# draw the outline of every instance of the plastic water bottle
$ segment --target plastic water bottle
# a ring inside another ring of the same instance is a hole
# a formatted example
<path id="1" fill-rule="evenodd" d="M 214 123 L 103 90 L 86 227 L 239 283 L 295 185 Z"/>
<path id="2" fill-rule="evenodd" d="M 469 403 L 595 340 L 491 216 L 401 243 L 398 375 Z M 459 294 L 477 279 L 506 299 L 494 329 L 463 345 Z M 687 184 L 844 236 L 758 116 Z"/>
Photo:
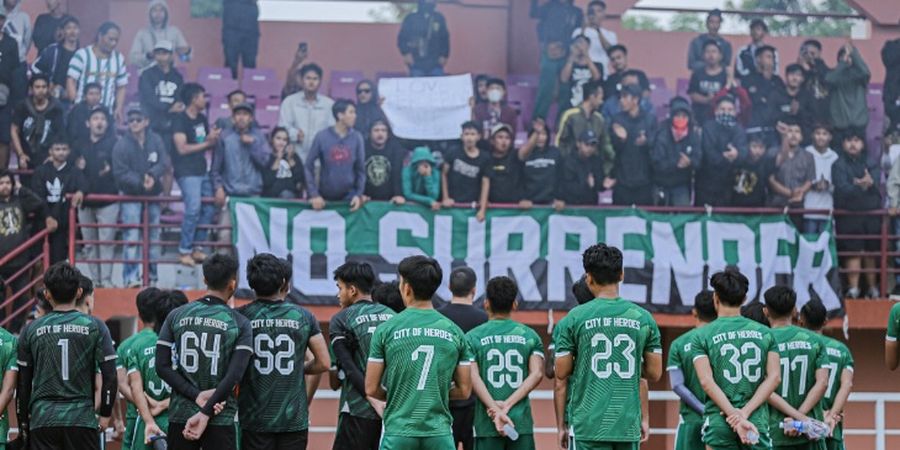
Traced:
<path id="1" fill-rule="evenodd" d="M 503 427 L 503 430 L 506 435 L 506 437 L 513 441 L 515 441 L 518 439 L 519 435 L 517 431 L 513 426 L 509 424 L 505 424 Z"/>
<path id="2" fill-rule="evenodd" d="M 811 440 L 817 440 L 826 437 L 830 431 L 828 425 L 823 422 L 814 419 L 810 419 L 806 421 L 793 420 L 788 427 L 799 433 L 807 435 Z M 780 429 L 785 429 L 785 422 L 779 424 Z"/>
<path id="3" fill-rule="evenodd" d="M 750 431 L 747 434 L 747 439 L 751 445 L 755 445 L 758 444 L 759 440 L 759 436 L 756 432 Z"/>
<path id="4" fill-rule="evenodd" d="M 156 435 L 149 438 L 154 450 L 167 450 L 167 441 L 165 435 Z"/>

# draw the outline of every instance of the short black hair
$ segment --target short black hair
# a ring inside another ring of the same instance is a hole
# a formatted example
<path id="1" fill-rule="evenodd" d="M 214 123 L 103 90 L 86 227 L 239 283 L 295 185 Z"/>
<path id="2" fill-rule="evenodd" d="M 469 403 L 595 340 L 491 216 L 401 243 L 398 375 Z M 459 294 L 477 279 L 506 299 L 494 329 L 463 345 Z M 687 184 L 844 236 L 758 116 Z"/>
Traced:
<path id="1" fill-rule="evenodd" d="M 775 318 L 779 318 L 789 317 L 793 312 L 796 306 L 796 292 L 791 288 L 784 286 L 773 286 L 764 293 L 765 304 L 771 316 Z"/>
<path id="2" fill-rule="evenodd" d="M 591 80 L 583 85 L 583 97 L 585 101 L 590 97 L 594 95 L 598 92 L 602 92 L 603 87 L 601 82 L 598 80 Z"/>
<path id="3" fill-rule="evenodd" d="M 56 146 L 63 146 L 71 148 L 69 141 L 61 134 L 57 134 L 50 137 L 49 142 L 49 148 L 51 149 Z"/>
<path id="4" fill-rule="evenodd" d="M 205 282 L 208 288 L 212 290 L 221 290 L 226 288 L 229 282 L 237 278 L 238 266 L 237 260 L 233 256 L 216 253 L 209 257 L 203 262 L 202 269 Z"/>
<path id="5" fill-rule="evenodd" d="M 50 83 L 50 78 L 47 74 L 41 73 L 37 73 L 39 74 L 33 74 L 31 78 L 29 79 L 28 86 L 29 88 L 33 88 L 36 81 L 43 81 L 49 85 Z"/>
<path id="6" fill-rule="evenodd" d="M 467 130 L 468 129 L 473 129 L 479 132 L 480 134 L 481 130 L 481 127 L 475 122 L 471 120 L 464 122 L 461 127 L 463 131 Z"/>
<path id="7" fill-rule="evenodd" d="M 84 91 L 85 93 L 90 90 L 94 89 L 98 90 L 102 92 L 103 87 L 100 83 L 94 82 L 89 82 L 91 83 L 87 83 L 84 87 Z"/>
<path id="8" fill-rule="evenodd" d="M 752 30 L 752 29 L 757 27 L 761 27 L 767 32 L 769 31 L 768 26 L 762 19 L 758 18 L 751 20 L 749 28 Z"/>
<path id="9" fill-rule="evenodd" d="M 801 309 L 800 313 L 805 326 L 809 329 L 816 331 L 821 330 L 824 326 L 827 320 L 827 310 L 823 303 L 818 299 L 810 299 Z"/>
<path id="10" fill-rule="evenodd" d="M 722 103 L 726 102 L 731 103 L 731 104 L 736 106 L 737 104 L 735 97 L 729 94 L 725 95 L 723 95 L 716 100 L 715 103 L 715 107 L 717 107 Z"/>
<path id="11" fill-rule="evenodd" d="M 607 50 L 607 54 L 610 55 L 615 52 L 617 51 L 621 51 L 623 53 L 627 56 L 628 55 L 628 51 L 626 47 L 625 46 L 620 44 L 615 44 L 617 45 L 610 46 Z"/>
<path id="12" fill-rule="evenodd" d="M 280 258 L 279 261 L 282 267 L 282 274 L 284 278 L 285 283 L 288 284 L 287 288 L 289 293 L 291 289 L 290 284 L 292 280 L 293 274 L 293 268 L 292 261 L 288 259 L 284 258 Z"/>
<path id="13" fill-rule="evenodd" d="M 332 114 L 335 120 L 337 120 L 340 114 L 346 113 L 350 106 L 354 106 L 355 108 L 355 103 L 353 101 L 344 99 L 339 99 L 334 102 L 332 109 Z"/>
<path id="14" fill-rule="evenodd" d="M 65 28 L 68 24 L 73 23 L 79 26 L 80 28 L 80 23 L 78 19 L 75 17 L 70 15 L 66 15 L 61 22 L 58 28 L 58 29 L 62 29 Z"/>
<path id="15" fill-rule="evenodd" d="M 516 284 L 513 280 L 506 276 L 501 276 L 490 279 L 486 286 L 486 298 L 489 302 L 491 311 L 497 313 L 509 313 L 512 309 L 518 295 L 518 289 Z"/>
<path id="16" fill-rule="evenodd" d="M 53 306 L 47 297 L 47 290 L 44 288 L 40 288 L 42 289 L 37 290 L 35 296 L 35 302 L 37 307 L 46 312 L 53 311 Z"/>
<path id="17" fill-rule="evenodd" d="M 715 8 L 708 13 L 707 20 L 711 17 L 717 17 L 722 18 L 722 12 L 719 8 Z"/>
<path id="18" fill-rule="evenodd" d="M 830 133 L 832 133 L 832 129 L 831 127 L 827 122 L 823 121 L 817 121 L 811 126 L 810 130 L 811 132 L 815 132 L 817 130 L 821 129 L 826 131 Z"/>
<path id="19" fill-rule="evenodd" d="M 96 36 L 96 40 L 99 41 L 100 37 L 104 36 L 110 32 L 111 30 L 115 30 L 121 33 L 121 29 L 118 24 L 111 21 L 108 21 L 101 24 L 98 28 Z"/>
<path id="20" fill-rule="evenodd" d="M 50 267 L 45 273 L 43 277 L 43 282 L 52 298 L 53 304 L 67 304 L 75 302 L 77 293 L 80 286 L 80 281 L 81 273 L 77 268 L 65 262 L 58 262 Z"/>
<path id="21" fill-rule="evenodd" d="M 821 51 L 823 47 L 820 41 L 815 39 L 809 39 L 805 41 L 804 41 L 802 45 L 802 47 L 809 46 L 815 47 L 819 50 Z"/>
<path id="22" fill-rule="evenodd" d="M 774 55 L 776 53 L 776 49 L 772 46 L 770 45 L 763 45 L 759 47 L 754 51 L 754 57 L 759 57 L 762 53 L 766 52 L 770 52 Z"/>
<path id="23" fill-rule="evenodd" d="M 13 174 L 6 168 L 0 168 L 0 179 L 5 178 L 9 178 L 11 183 L 15 184 L 15 179 L 14 181 Z"/>
<path id="24" fill-rule="evenodd" d="M 227 94 L 226 99 L 231 102 L 232 97 L 236 95 L 243 95 L 246 99 L 247 95 L 244 91 L 240 89 L 237 89 L 232 91 Z"/>
<path id="25" fill-rule="evenodd" d="M 491 78 L 487 80 L 486 85 L 488 88 L 492 85 L 494 85 L 502 87 L 506 90 L 506 84 L 504 80 L 500 78 Z"/>
<path id="26" fill-rule="evenodd" d="M 180 99 L 185 105 L 189 105 L 197 95 L 203 95 L 205 92 L 205 88 L 201 85 L 197 83 L 186 83 L 181 87 L 180 92 Z"/>
<path id="27" fill-rule="evenodd" d="M 148 287 L 139 292 L 136 297 L 136 306 L 138 311 L 138 315 L 142 322 L 147 323 L 153 323 L 155 319 L 156 302 L 160 295 L 161 290 L 155 287 Z"/>
<path id="28" fill-rule="evenodd" d="M 623 271 L 623 256 L 621 251 L 617 248 L 602 243 L 598 243 L 588 248 L 583 254 L 583 266 L 585 273 L 590 274 L 596 284 L 603 285 L 608 285 L 617 284 L 620 280 L 621 275 Z"/>
<path id="29" fill-rule="evenodd" d="M 305 76 L 309 72 L 315 72 L 322 79 L 323 73 L 323 69 L 318 65 L 314 63 L 310 63 L 302 66 L 298 71 L 298 72 L 301 77 Z"/>
<path id="30" fill-rule="evenodd" d="M 605 2 L 601 0 L 593 0 L 586 6 L 589 11 L 592 7 L 597 6 L 601 7 L 604 11 L 608 8 Z"/>
<path id="31" fill-rule="evenodd" d="M 79 287 L 82 289 L 81 294 L 76 301 L 76 306 L 80 306 L 84 304 L 86 298 L 94 293 L 94 284 L 92 280 L 88 277 L 83 274 L 80 274 L 79 281 Z"/>
<path id="32" fill-rule="evenodd" d="M 347 261 L 336 269 L 333 274 L 335 281 L 339 281 L 349 286 L 354 286 L 362 294 L 367 295 L 371 293 L 376 281 L 376 275 L 371 265 L 364 262 Z"/>
<path id="33" fill-rule="evenodd" d="M 183 292 L 178 290 L 169 290 L 165 291 L 160 291 L 157 296 L 157 301 L 153 304 L 154 330 L 159 333 L 168 316 L 172 313 L 171 312 L 187 303 L 187 298 Z"/>
<path id="34" fill-rule="evenodd" d="M 799 72 L 802 74 L 805 74 L 803 67 L 799 64 L 795 63 L 791 63 L 786 67 L 785 72 L 786 76 L 788 74 Z"/>
<path id="35" fill-rule="evenodd" d="M 765 312 L 765 305 L 757 301 L 744 304 L 740 309 L 741 316 L 754 321 L 767 327 L 771 326 Z"/>
<path id="36" fill-rule="evenodd" d="M 397 313 L 401 312 L 406 308 L 399 290 L 399 285 L 397 281 L 393 281 L 386 283 L 381 283 L 375 286 L 372 290 L 371 295 L 374 302 L 386 306 Z"/>
<path id="37" fill-rule="evenodd" d="M 417 255 L 408 257 L 402 260 L 398 266 L 398 272 L 404 282 L 410 285 L 416 300 L 424 301 L 431 300 L 440 285 L 442 281 L 442 270 L 438 262 L 434 259 L 426 256 Z"/>
<path id="38" fill-rule="evenodd" d="M 713 39 L 706 39 L 704 42 L 702 47 L 704 51 L 705 51 L 707 47 L 711 46 L 715 46 L 718 50 L 722 50 L 721 46 L 717 40 Z"/>
<path id="39" fill-rule="evenodd" d="M 594 299 L 595 297 L 588 287 L 585 276 L 581 276 L 571 287 L 571 291 L 577 303 L 580 305 L 584 304 Z"/>
<path id="40" fill-rule="evenodd" d="M 744 302 L 749 286 L 749 282 L 747 278 L 737 270 L 730 268 L 714 274 L 710 280 L 710 284 L 713 288 L 720 302 L 731 307 L 738 307 Z"/>
<path id="41" fill-rule="evenodd" d="M 96 108 L 90 111 L 88 115 L 88 120 L 90 120 L 93 116 L 97 114 L 102 114 L 109 122 L 111 119 L 110 114 L 108 110 L 106 108 L 100 107 L 101 108 Z"/>
<path id="42" fill-rule="evenodd" d="M 713 295 L 712 291 L 704 290 L 696 295 L 694 301 L 694 309 L 696 312 L 699 319 L 705 322 L 711 322 L 717 319 L 718 315 L 714 303 Z"/>
<path id="43" fill-rule="evenodd" d="M 466 297 L 475 288 L 477 281 L 477 276 L 473 269 L 465 266 L 461 266 L 453 269 L 451 272 L 449 282 L 449 289 L 454 297 Z"/>
<path id="44" fill-rule="evenodd" d="M 798 117 L 793 115 L 785 115 L 778 119 L 778 121 L 787 126 L 797 126 L 803 128 Z"/>
<path id="45" fill-rule="evenodd" d="M 247 273 L 247 282 L 258 298 L 270 298 L 279 292 L 285 282 L 285 278 L 283 272 L 283 266 L 279 258 L 269 253 L 261 253 L 252 257 L 247 263 L 246 269 Z"/>

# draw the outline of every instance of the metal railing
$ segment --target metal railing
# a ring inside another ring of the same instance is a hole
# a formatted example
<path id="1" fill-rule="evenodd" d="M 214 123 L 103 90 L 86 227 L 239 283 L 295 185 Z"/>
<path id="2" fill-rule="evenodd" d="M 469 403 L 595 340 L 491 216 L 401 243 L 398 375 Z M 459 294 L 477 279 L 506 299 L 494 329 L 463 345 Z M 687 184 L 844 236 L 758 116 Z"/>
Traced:
<path id="1" fill-rule="evenodd" d="M 45 229 L 40 231 L 9 253 L 0 258 L 0 267 L 4 267 L 27 252 L 33 252 L 36 246 L 40 246 L 40 250 L 21 267 L 8 278 L 4 280 L 7 286 L 19 285 L 18 280 L 27 279 L 23 287 L 14 292 L 0 304 L 0 311 L 4 312 L 3 318 L 0 322 L 0 327 L 7 328 L 9 324 L 19 316 L 26 313 L 34 305 L 34 299 L 30 298 L 29 294 L 34 286 L 41 282 L 40 277 L 32 277 L 36 267 L 41 266 L 45 268 L 49 266 L 49 244 L 48 237 L 50 233 Z M 28 297 L 28 301 L 18 307 L 13 306 L 24 297 Z"/>
<path id="2" fill-rule="evenodd" d="M 849 403 L 859 403 L 874 404 L 874 428 L 850 428 L 845 423 L 843 431 L 845 436 L 870 436 L 875 438 L 875 450 L 886 450 L 886 441 L 888 436 L 900 436 L 900 428 L 886 428 L 886 403 L 900 403 L 900 393 L 880 392 L 856 392 L 851 394 L 848 400 Z M 679 398 L 673 391 L 649 391 L 649 402 L 680 402 Z M 535 390 L 530 393 L 529 398 L 533 401 L 553 401 L 553 390 Z M 313 405 L 317 399 L 336 400 L 340 399 L 340 391 L 320 389 L 316 392 Z M 651 428 L 651 436 L 674 436 L 677 430 L 673 428 Z M 310 426 L 309 430 L 313 433 L 334 433 L 337 429 L 332 426 Z M 534 426 L 534 434 L 557 434 L 556 426 L 548 427 L 542 427 Z"/>

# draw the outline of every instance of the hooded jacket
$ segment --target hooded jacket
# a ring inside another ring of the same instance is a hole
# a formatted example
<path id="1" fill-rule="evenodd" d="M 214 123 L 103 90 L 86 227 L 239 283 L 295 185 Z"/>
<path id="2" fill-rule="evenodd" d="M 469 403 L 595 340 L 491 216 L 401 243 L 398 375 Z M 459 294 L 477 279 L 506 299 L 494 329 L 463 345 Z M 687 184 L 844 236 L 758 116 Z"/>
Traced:
<path id="1" fill-rule="evenodd" d="M 748 145 L 746 133 L 739 125 L 728 127 L 720 124 L 714 120 L 708 120 L 703 127 L 702 146 L 702 160 L 700 169 L 696 173 L 697 184 L 696 191 L 708 194 L 697 201 L 709 200 L 711 196 L 725 201 L 723 202 L 710 202 L 714 206 L 720 206 L 730 201 L 734 180 L 735 172 L 741 162 L 748 154 Z M 728 149 L 729 144 L 733 146 L 738 150 L 739 156 L 735 161 L 729 162 L 723 155 Z"/>
<path id="2" fill-rule="evenodd" d="M 328 127 L 317 134 L 314 139 L 310 150 L 305 162 L 307 186 L 307 191 L 311 199 L 320 196 L 329 201 L 348 201 L 357 196 L 362 195 L 365 189 L 366 178 L 365 163 L 365 150 L 362 135 L 351 128 L 344 137 L 339 136 L 334 127 Z M 316 161 L 320 162 L 319 178 L 317 180 L 315 172 Z"/>
<path id="3" fill-rule="evenodd" d="M 139 30 L 134 39 L 129 55 L 129 63 L 135 65 L 142 67 L 146 67 L 154 63 L 153 58 L 148 58 L 148 53 L 151 53 L 157 42 L 161 40 L 166 40 L 172 43 L 175 49 L 181 48 L 189 46 L 183 34 L 179 28 L 169 24 L 170 12 L 168 5 L 165 0 L 152 0 L 148 5 L 148 22 L 150 12 L 155 6 L 160 5 L 165 9 L 165 17 L 161 27 L 157 28 L 150 23 L 146 27 Z"/>
<path id="4" fill-rule="evenodd" d="M 427 71 L 439 66 L 439 58 L 448 58 L 450 51 L 450 40 L 446 21 L 443 15 L 435 10 L 425 10 L 420 0 L 418 10 L 406 16 L 402 23 L 400 31 L 398 35 L 397 44 L 401 54 L 411 54 L 414 60 L 412 67 L 422 70 Z"/>
<path id="5" fill-rule="evenodd" d="M 264 135 L 258 127 L 252 125 L 245 133 L 250 135 L 255 139 L 251 145 L 244 144 L 241 140 L 241 134 L 235 127 L 224 131 L 216 147 L 210 172 L 214 191 L 222 187 L 227 195 L 240 197 L 257 196 L 263 192 L 262 168 L 270 161 L 271 151 Z"/>
<path id="6" fill-rule="evenodd" d="M 403 190 L 403 194 L 406 199 L 428 206 L 439 199 L 440 195 L 440 171 L 436 166 L 436 162 L 432 153 L 427 147 L 418 147 L 414 151 L 409 165 L 403 168 L 402 178 Z M 418 173 L 418 165 L 422 162 L 426 162 L 430 164 L 432 168 L 430 177 L 424 177 Z"/>
<path id="7" fill-rule="evenodd" d="M 376 201 L 388 201 L 393 197 L 402 195 L 402 177 L 403 165 L 407 152 L 396 138 L 389 132 L 389 137 L 383 148 L 377 150 L 368 139 L 366 143 L 366 158 L 365 162 L 366 180 L 365 195 Z"/>
<path id="8" fill-rule="evenodd" d="M 359 103 L 356 105 L 357 117 L 354 128 L 367 137 L 373 123 L 379 120 L 387 122 L 386 116 L 379 104 L 380 99 L 377 84 L 369 80 L 362 80 L 357 85 L 357 90 L 361 84 L 368 84 L 372 88 L 371 99 L 368 103 Z"/>
<path id="9" fill-rule="evenodd" d="M 145 133 L 144 145 L 142 146 L 130 132 L 126 133 L 116 144 L 113 149 L 113 175 L 120 191 L 125 195 L 160 195 L 162 188 L 160 182 L 161 177 L 167 172 L 170 166 L 169 156 L 163 141 L 159 135 L 148 129 Z M 151 175 L 155 181 L 154 186 L 149 192 L 145 191 L 143 185 L 144 175 Z"/>
<path id="10" fill-rule="evenodd" d="M 694 123 L 692 118 L 688 123 L 688 134 L 680 141 L 675 141 L 672 130 L 672 119 L 670 118 L 663 122 L 657 133 L 655 141 L 650 153 L 650 162 L 653 173 L 652 177 L 655 185 L 666 188 L 681 186 L 691 187 L 693 173 L 701 168 L 702 160 L 702 132 Z M 690 166 L 686 168 L 677 168 L 681 153 L 687 155 L 691 162 Z"/>
<path id="11" fill-rule="evenodd" d="M 858 127 L 864 129 L 869 123 L 869 112 L 867 102 L 868 86 L 871 76 L 871 72 L 857 49 L 853 48 L 850 54 L 851 63 L 841 62 L 824 77 L 830 88 L 830 111 L 833 127 L 838 128 Z"/>

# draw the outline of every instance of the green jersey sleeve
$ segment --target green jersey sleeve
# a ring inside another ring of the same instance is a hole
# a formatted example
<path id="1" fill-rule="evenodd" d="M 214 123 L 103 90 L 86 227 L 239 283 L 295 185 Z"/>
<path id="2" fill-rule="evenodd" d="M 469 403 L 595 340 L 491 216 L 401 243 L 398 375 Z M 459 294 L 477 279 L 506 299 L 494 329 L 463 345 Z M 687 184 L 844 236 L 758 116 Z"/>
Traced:
<path id="1" fill-rule="evenodd" d="M 652 315 L 645 310 L 643 310 L 644 324 L 647 328 L 648 334 L 643 351 L 645 353 L 662 353 L 661 336 L 658 325 Z"/>
<path id="2" fill-rule="evenodd" d="M 9 341 L 9 345 L 5 360 L 3 362 L 3 371 L 17 370 L 17 354 L 18 340 L 15 336 L 10 336 Z"/>
<path id="3" fill-rule="evenodd" d="M 384 363 L 385 357 L 385 335 L 387 332 L 387 327 L 383 325 L 377 328 L 372 338 L 368 361 L 373 362 Z"/>
<path id="4" fill-rule="evenodd" d="M 683 369 L 681 366 L 682 356 L 682 349 L 683 345 L 677 345 L 677 340 L 670 345 L 666 366 L 666 370 Z"/>
<path id="5" fill-rule="evenodd" d="M 545 356 L 544 349 L 542 341 L 540 337 L 533 329 L 529 328 L 529 333 L 530 351 L 531 355 L 541 356 L 542 360 Z"/>
<path id="6" fill-rule="evenodd" d="M 558 328 L 553 331 L 557 333 L 553 343 L 554 347 L 555 357 L 570 355 L 575 356 L 575 338 L 572 334 L 572 330 L 570 326 L 572 322 L 571 320 L 562 320 L 559 324 Z"/>
<path id="7" fill-rule="evenodd" d="M 886 340 L 893 342 L 897 341 L 898 337 L 898 333 L 900 333 L 900 303 L 896 303 L 891 309 L 887 326 Z"/>

